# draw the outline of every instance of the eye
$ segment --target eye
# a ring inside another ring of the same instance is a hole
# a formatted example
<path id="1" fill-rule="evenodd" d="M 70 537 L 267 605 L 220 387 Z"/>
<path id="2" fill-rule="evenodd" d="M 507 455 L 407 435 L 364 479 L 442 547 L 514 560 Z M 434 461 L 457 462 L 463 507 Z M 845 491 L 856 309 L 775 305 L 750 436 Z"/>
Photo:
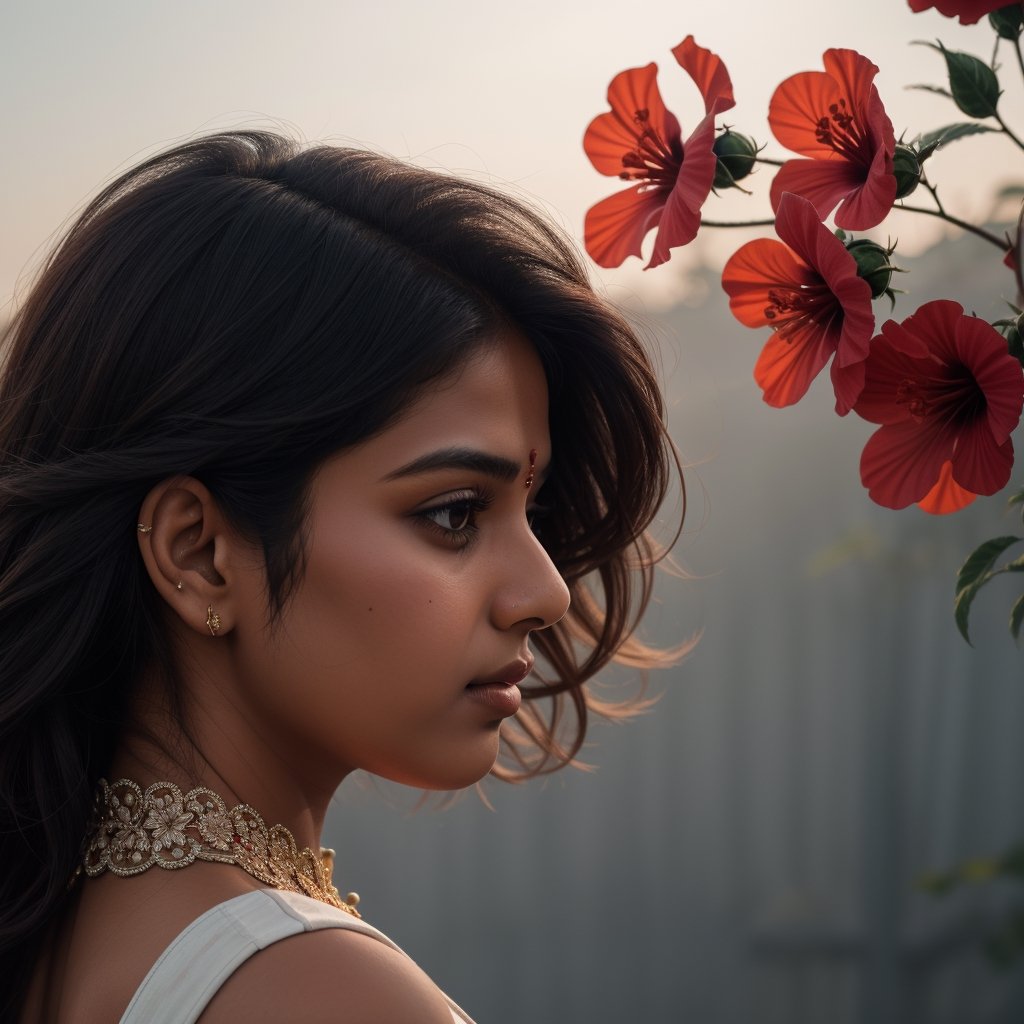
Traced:
<path id="1" fill-rule="evenodd" d="M 475 509 L 473 503 L 468 501 L 464 501 L 439 508 L 434 509 L 426 513 L 433 522 L 444 529 L 456 533 L 464 531 L 473 524 Z"/>
<path id="2" fill-rule="evenodd" d="M 460 548 L 469 544 L 478 530 L 477 517 L 492 505 L 492 498 L 475 490 L 448 496 L 443 502 L 420 510 L 414 513 L 415 518 L 440 535 L 445 542 Z"/>

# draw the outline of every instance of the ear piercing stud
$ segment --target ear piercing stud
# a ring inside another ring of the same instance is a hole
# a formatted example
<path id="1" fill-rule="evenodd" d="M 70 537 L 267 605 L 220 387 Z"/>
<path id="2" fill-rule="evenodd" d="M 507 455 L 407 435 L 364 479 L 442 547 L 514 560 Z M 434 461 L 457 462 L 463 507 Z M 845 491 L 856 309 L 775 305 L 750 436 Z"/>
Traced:
<path id="1" fill-rule="evenodd" d="M 212 636 L 216 636 L 221 627 L 221 621 L 219 615 L 214 612 L 212 605 L 208 607 L 208 614 L 206 622 Z"/>
<path id="2" fill-rule="evenodd" d="M 147 534 L 151 533 L 153 528 L 152 525 L 145 525 L 140 522 L 137 526 L 137 531 L 142 534 Z"/>

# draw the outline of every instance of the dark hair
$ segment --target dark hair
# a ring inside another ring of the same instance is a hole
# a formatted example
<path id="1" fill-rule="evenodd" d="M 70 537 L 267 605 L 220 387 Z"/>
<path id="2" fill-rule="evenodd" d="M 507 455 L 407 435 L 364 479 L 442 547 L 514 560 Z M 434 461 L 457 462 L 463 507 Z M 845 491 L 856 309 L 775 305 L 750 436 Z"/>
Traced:
<path id="1" fill-rule="evenodd" d="M 512 324 L 534 344 L 549 378 L 553 458 L 542 540 L 572 592 L 572 608 L 561 624 L 534 637 L 546 668 L 511 729 L 503 730 L 502 779 L 526 778 L 570 762 L 583 742 L 588 709 L 615 714 L 582 685 L 612 658 L 652 665 L 660 656 L 629 637 L 649 597 L 655 549 L 644 533 L 666 491 L 672 464 L 658 388 L 643 349 L 624 320 L 593 293 L 576 252 L 543 218 L 496 191 L 367 152 L 325 147 L 305 149 L 275 134 L 245 131 L 201 138 L 156 156 L 112 182 L 85 210 L 53 254 L 12 326 L 0 392 L 0 910 L 0 978 L 25 980 L 41 931 L 58 910 L 78 857 L 96 780 L 108 766 L 133 686 L 145 669 L 160 669 L 173 696 L 176 680 L 160 602 L 138 555 L 135 526 L 141 500 L 157 482 L 180 473 L 200 478 L 235 525 L 263 545 L 273 614 L 279 613 L 303 567 L 302 528 L 308 482 L 324 458 L 385 428 L 425 384 L 454 369 L 502 323 Z"/>

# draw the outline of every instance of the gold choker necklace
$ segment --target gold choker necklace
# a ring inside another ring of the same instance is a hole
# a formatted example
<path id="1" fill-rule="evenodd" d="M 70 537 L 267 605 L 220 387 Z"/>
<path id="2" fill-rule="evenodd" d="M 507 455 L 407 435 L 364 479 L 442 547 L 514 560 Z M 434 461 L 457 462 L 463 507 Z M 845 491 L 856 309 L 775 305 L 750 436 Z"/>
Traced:
<path id="1" fill-rule="evenodd" d="M 199 860 L 235 865 L 273 888 L 303 894 L 360 917 L 356 907 L 360 898 L 352 892 L 343 899 L 331 881 L 334 851 L 322 848 L 319 856 L 307 847 L 299 851 L 292 833 L 281 824 L 268 828 L 254 808 L 242 803 L 230 809 L 219 795 L 201 786 L 185 794 L 172 782 L 156 782 L 145 790 L 129 779 L 121 779 L 111 785 L 100 779 L 82 868 L 92 878 L 108 870 L 121 877 L 138 874 L 155 865 L 165 869 L 179 869 Z"/>

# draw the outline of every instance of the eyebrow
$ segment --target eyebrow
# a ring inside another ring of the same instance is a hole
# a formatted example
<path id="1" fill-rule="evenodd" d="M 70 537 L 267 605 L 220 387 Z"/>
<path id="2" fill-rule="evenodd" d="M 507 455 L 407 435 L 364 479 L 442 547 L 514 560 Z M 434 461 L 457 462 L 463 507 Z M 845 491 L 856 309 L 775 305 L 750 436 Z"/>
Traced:
<path id="1" fill-rule="evenodd" d="M 387 481 L 443 469 L 462 469 L 481 473 L 503 482 L 510 482 L 516 479 L 523 471 L 521 466 L 515 461 L 476 449 L 456 447 L 431 452 L 419 457 L 387 474 L 383 479 Z"/>

